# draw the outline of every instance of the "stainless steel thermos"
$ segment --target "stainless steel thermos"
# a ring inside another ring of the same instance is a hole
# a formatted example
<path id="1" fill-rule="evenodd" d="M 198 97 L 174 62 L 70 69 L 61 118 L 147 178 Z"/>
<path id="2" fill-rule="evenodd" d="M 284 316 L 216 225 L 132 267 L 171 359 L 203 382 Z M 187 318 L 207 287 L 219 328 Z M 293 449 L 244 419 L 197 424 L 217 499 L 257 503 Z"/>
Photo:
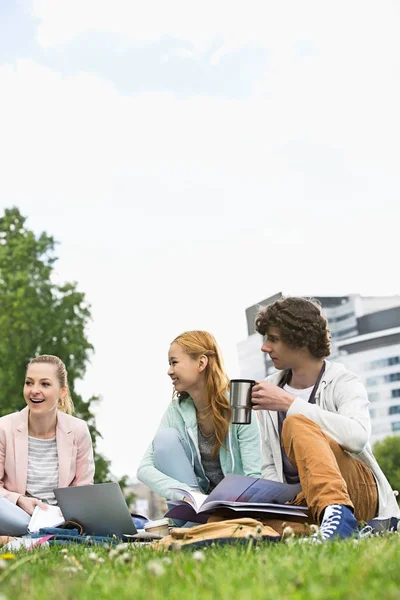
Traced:
<path id="1" fill-rule="evenodd" d="M 232 417 L 231 422 L 234 424 L 251 424 L 252 402 L 251 398 L 252 396 L 252 388 L 257 382 L 253 380 L 243 379 L 234 379 L 230 381 L 230 387 L 229 400 L 232 411 Z"/>

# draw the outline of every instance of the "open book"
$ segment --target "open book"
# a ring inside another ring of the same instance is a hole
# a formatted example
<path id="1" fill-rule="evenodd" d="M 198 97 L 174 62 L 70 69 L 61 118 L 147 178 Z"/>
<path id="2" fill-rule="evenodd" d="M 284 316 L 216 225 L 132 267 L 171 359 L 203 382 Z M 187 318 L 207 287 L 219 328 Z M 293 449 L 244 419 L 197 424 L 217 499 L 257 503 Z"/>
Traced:
<path id="1" fill-rule="evenodd" d="M 194 493 L 178 488 L 172 488 L 171 491 L 183 493 L 186 499 L 176 502 L 168 502 L 172 507 L 164 516 L 175 519 L 203 523 L 207 522 L 209 515 L 218 510 L 222 510 L 235 513 L 231 516 L 248 516 L 292 520 L 304 520 L 308 518 L 307 506 L 294 506 L 289 504 L 301 490 L 300 485 L 289 484 L 268 480 L 237 475 L 227 475 L 215 488 L 210 495 Z"/>
<path id="2" fill-rule="evenodd" d="M 58 506 L 48 505 L 47 509 L 45 510 L 36 505 L 27 528 L 30 533 L 38 532 L 41 528 L 50 527 L 56 527 L 64 523 L 64 519 L 60 509 Z"/>

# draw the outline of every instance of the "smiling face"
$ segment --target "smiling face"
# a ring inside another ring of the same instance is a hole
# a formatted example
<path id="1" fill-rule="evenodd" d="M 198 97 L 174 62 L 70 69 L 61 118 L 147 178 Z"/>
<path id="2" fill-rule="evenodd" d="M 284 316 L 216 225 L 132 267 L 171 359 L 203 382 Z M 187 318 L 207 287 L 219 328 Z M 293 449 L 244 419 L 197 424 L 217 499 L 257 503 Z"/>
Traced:
<path id="1" fill-rule="evenodd" d="M 57 408 L 59 397 L 66 388 L 61 388 L 57 375 L 57 370 L 55 366 L 51 364 L 41 363 L 34 363 L 29 365 L 26 374 L 24 388 L 23 392 L 25 401 L 31 411 L 35 413 L 42 414 L 53 411 L 55 412 Z"/>
<path id="2" fill-rule="evenodd" d="M 170 376 L 175 388 L 176 392 L 186 392 L 190 394 L 192 390 L 197 388 L 202 381 L 205 367 L 207 363 L 204 356 L 194 360 L 177 342 L 173 342 L 170 347 L 168 357 L 170 366 L 168 370 L 168 375 Z"/>

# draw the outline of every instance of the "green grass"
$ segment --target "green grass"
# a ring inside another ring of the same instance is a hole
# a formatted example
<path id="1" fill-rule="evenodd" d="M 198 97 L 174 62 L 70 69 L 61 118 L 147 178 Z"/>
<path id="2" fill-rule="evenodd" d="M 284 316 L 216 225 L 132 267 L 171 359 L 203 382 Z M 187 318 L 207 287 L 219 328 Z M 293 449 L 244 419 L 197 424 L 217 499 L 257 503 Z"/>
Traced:
<path id="1" fill-rule="evenodd" d="M 169 599 L 184 598 L 190 600 L 205 598 L 234 600 L 241 599 L 336 599 L 365 600 L 383 597 L 387 600 L 400 598 L 400 534 L 371 538 L 357 542 L 349 541 L 319 545 L 274 543 L 253 547 L 211 547 L 202 552 L 203 560 L 197 560 L 193 550 L 187 549 L 175 552 L 156 552 L 147 547 L 126 550 L 117 557 L 109 556 L 110 551 L 104 548 L 89 548 L 80 546 L 56 547 L 19 552 L 0 569 L 0 600 L 62 600 L 111 599 L 115 600 L 140 599 Z"/>

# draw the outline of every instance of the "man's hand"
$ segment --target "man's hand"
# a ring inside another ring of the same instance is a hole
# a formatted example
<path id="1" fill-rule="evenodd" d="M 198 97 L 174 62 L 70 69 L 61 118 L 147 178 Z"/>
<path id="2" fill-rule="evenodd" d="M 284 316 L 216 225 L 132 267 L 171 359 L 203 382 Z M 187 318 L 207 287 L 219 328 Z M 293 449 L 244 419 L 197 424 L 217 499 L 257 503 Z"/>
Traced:
<path id="1" fill-rule="evenodd" d="M 295 399 L 295 396 L 285 391 L 279 387 L 266 381 L 259 381 L 252 387 L 252 394 L 253 410 L 287 411 Z"/>
<path id="2" fill-rule="evenodd" d="M 17 505 L 26 512 L 30 515 L 32 515 L 34 510 L 37 505 L 41 508 L 45 510 L 47 510 L 47 505 L 39 500 L 40 499 L 33 498 L 29 498 L 25 496 L 21 495 L 18 499 L 17 501 Z"/>

